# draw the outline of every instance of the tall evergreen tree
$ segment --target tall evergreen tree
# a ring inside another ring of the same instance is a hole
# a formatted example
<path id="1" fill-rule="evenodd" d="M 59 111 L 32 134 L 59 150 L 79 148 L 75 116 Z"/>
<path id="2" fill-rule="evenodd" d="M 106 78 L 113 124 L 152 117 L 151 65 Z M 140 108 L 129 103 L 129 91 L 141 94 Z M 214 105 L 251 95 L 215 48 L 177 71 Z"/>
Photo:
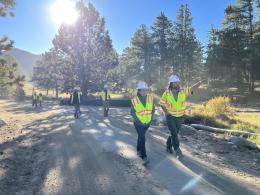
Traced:
<path id="1" fill-rule="evenodd" d="M 159 76 L 158 74 L 160 88 L 162 88 L 163 87 L 162 78 L 165 78 L 166 74 L 165 76 L 166 71 L 165 71 L 169 65 L 170 59 L 169 60 L 170 52 L 169 45 L 170 41 L 172 25 L 172 22 L 167 18 L 163 12 L 161 12 L 161 14 L 157 17 L 156 21 L 152 27 L 153 32 L 152 33 L 153 40 L 154 44 L 154 49 L 157 60 L 156 64 L 158 64 L 158 70 Z"/>
<path id="2" fill-rule="evenodd" d="M 45 52 L 42 56 L 41 60 L 37 62 L 37 66 L 34 69 L 32 80 L 38 85 L 36 86 L 43 88 L 47 90 L 51 89 L 55 89 L 56 93 L 56 98 L 58 98 L 59 90 L 61 90 L 63 86 L 64 82 L 63 72 L 65 69 L 64 62 L 58 52 L 52 49 L 48 52 Z"/>
<path id="3" fill-rule="evenodd" d="M 100 16 L 99 12 L 96 10 L 92 4 L 90 4 L 86 7 L 82 1 L 77 3 L 77 8 L 80 14 L 78 20 L 75 24 L 71 26 L 67 26 L 63 25 L 59 30 L 58 34 L 53 41 L 56 50 L 58 50 L 71 60 L 72 67 L 79 85 L 81 86 L 83 93 L 87 94 L 89 90 L 95 91 L 106 82 L 106 76 L 109 69 L 114 68 L 118 64 L 117 55 L 115 51 L 112 46 L 112 42 L 109 36 L 108 31 L 105 30 L 105 22 L 104 18 Z"/>
<path id="4" fill-rule="evenodd" d="M 4 17 L 9 15 L 14 16 L 13 12 L 12 11 L 14 8 L 16 1 L 17 0 L 0 0 L 0 17 Z M 1 56 L 2 52 L 9 50 L 13 47 L 13 43 L 15 42 L 8 40 L 9 39 L 5 36 L 6 37 L 0 38 L 0 54 Z"/>
<path id="5" fill-rule="evenodd" d="M 202 50 L 201 46 L 196 37 L 194 29 L 192 25 L 192 19 L 190 11 L 187 5 L 181 5 L 178 14 L 174 27 L 174 40 L 175 46 L 173 51 L 174 57 L 173 70 L 177 71 L 183 80 L 190 82 L 192 78 L 200 75 L 204 71 L 204 67 L 202 65 Z"/>
<path id="6" fill-rule="evenodd" d="M 140 67 L 140 71 L 142 75 L 142 76 L 147 83 L 151 84 L 152 80 L 152 61 L 153 49 L 153 45 L 151 37 L 151 35 L 145 25 L 141 25 L 140 27 L 135 33 L 131 43 L 134 53 L 139 59 L 140 63 L 141 61 Z"/>

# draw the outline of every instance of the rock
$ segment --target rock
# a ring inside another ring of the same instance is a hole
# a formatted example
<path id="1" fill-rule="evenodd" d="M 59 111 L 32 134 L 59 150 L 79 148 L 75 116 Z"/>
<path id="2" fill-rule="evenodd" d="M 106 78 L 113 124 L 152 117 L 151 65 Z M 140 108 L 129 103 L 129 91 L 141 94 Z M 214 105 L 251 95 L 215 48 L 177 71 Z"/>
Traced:
<path id="1" fill-rule="evenodd" d="M 216 153 L 221 154 L 229 153 L 229 151 L 223 150 L 216 150 Z"/>
<path id="2" fill-rule="evenodd" d="M 245 148 L 258 150 L 258 147 L 253 143 L 244 138 L 238 137 L 232 137 L 228 140 L 238 146 L 245 147 Z"/>
<path id="3" fill-rule="evenodd" d="M 0 127 L 6 125 L 6 123 L 2 120 L 0 118 Z"/>
<path id="4" fill-rule="evenodd" d="M 180 134 L 183 135 L 193 135 L 197 133 L 197 130 L 194 128 L 190 126 L 186 125 L 181 125 L 181 126 Z"/>

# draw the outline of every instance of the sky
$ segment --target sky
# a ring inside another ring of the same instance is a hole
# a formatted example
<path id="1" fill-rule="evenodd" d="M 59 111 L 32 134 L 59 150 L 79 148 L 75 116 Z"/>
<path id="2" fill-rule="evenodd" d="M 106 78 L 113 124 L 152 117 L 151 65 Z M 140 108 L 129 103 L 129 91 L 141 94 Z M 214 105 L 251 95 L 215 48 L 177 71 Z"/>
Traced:
<path id="1" fill-rule="evenodd" d="M 114 46 L 118 53 L 122 53 L 123 49 L 129 46 L 134 33 L 141 24 L 146 24 L 149 28 L 153 25 L 160 12 L 164 12 L 165 14 L 170 20 L 175 21 L 180 4 L 188 4 L 193 18 L 193 25 L 195 29 L 195 32 L 200 42 L 204 45 L 206 45 L 208 41 L 208 35 L 212 24 L 219 29 L 221 27 L 224 17 L 224 9 L 229 5 L 235 3 L 235 0 L 85 0 L 86 3 L 91 2 L 106 20 L 106 29 L 108 30 Z M 15 47 L 21 49 L 28 51 L 35 54 L 40 54 L 49 50 L 52 46 L 52 40 L 57 33 L 58 29 L 58 25 L 54 21 L 50 9 L 56 0 L 17 0 L 17 4 L 14 11 L 15 17 L 0 18 L 0 37 L 7 35 L 10 39 L 15 41 Z"/>

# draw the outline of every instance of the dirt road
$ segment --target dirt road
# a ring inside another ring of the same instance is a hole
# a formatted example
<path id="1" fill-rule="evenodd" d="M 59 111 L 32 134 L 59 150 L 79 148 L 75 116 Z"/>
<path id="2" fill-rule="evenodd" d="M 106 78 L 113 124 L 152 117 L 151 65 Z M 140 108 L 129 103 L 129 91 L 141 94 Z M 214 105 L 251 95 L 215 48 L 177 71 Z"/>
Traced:
<path id="1" fill-rule="evenodd" d="M 167 132 L 159 128 L 152 127 L 147 136 L 147 152 L 151 163 L 147 168 L 143 167 L 140 160 L 136 155 L 135 147 L 137 136 L 132 124 L 128 109 L 111 108 L 111 114 L 107 119 L 102 118 L 102 108 L 90 107 L 81 108 L 83 115 L 77 121 L 72 117 L 73 107 L 61 107 L 49 101 L 43 109 L 32 109 L 29 102 L 19 105 L 13 102 L 0 100 L 0 106 L 1 110 L 0 117 L 8 124 L 0 128 L 0 194 L 135 194 L 259 194 L 260 190 L 260 156 L 259 151 L 249 151 L 251 164 L 239 167 L 234 173 L 235 165 L 240 163 L 239 158 L 237 162 L 229 162 L 226 154 L 222 154 L 204 151 L 212 149 L 209 144 L 206 148 L 206 143 L 210 143 L 212 136 L 201 133 L 181 135 L 183 150 L 186 156 L 182 162 L 178 161 L 174 155 L 170 155 L 165 152 L 165 143 Z M 235 155 L 229 154 L 231 160 L 236 161 Z M 220 138 L 217 143 L 223 145 Z M 198 149 L 199 144 L 203 144 L 202 148 Z M 240 152 L 234 150 L 233 154 Z"/>

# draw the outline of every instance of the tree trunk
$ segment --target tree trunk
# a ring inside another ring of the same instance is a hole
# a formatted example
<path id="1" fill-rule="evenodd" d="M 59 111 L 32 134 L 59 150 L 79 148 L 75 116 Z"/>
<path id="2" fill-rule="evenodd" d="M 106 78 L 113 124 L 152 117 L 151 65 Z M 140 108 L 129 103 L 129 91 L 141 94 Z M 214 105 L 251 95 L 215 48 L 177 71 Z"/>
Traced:
<path id="1" fill-rule="evenodd" d="M 59 92 L 57 84 L 56 85 L 55 90 L 56 98 L 57 100 L 59 96 Z"/>
<path id="2" fill-rule="evenodd" d="M 223 133 L 228 133 L 232 135 L 238 136 L 242 136 L 241 135 L 246 137 L 255 136 L 256 136 L 260 137 L 260 134 L 248 132 L 245 131 L 233 130 L 224 129 L 211 127 L 198 124 L 192 124 L 189 126 L 196 128 L 194 129 L 209 131 L 209 132 L 218 133 L 225 134 Z"/>

